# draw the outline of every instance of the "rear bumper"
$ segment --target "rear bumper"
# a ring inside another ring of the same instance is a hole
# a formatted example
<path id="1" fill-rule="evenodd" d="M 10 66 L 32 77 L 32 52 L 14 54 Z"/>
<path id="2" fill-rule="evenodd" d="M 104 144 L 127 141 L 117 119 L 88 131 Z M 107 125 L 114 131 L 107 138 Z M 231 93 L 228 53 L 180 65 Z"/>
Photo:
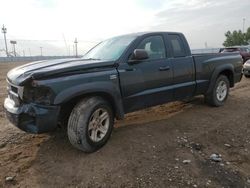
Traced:
<path id="1" fill-rule="evenodd" d="M 60 109 L 60 107 L 58 106 L 49 106 L 34 104 L 32 103 L 28 104 L 24 104 L 18 107 L 16 107 L 14 101 L 9 98 L 6 98 L 4 102 L 4 107 L 7 117 L 12 124 L 13 124 L 20 129 L 27 132 L 32 133 L 41 133 L 48 132 L 54 130 L 57 126 L 58 117 Z"/>

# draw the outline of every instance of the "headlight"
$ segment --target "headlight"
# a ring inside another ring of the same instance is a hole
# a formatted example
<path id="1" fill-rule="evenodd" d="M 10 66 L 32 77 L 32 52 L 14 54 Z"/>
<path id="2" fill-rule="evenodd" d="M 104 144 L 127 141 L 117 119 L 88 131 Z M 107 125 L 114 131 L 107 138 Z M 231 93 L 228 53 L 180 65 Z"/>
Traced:
<path id="1" fill-rule="evenodd" d="M 29 87 L 24 87 L 24 91 L 23 98 L 25 102 L 31 102 L 46 105 L 48 105 L 52 103 L 52 99 L 54 95 L 53 91 L 49 88 L 44 86 L 27 86 Z"/>

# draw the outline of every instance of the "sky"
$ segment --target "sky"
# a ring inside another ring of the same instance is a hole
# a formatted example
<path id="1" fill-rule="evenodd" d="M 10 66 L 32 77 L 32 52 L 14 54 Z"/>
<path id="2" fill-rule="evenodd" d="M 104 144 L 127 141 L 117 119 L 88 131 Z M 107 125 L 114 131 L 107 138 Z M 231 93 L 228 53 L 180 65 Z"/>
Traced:
<path id="1" fill-rule="evenodd" d="M 229 30 L 243 30 L 243 19 L 245 19 L 245 28 L 250 27 L 250 15 L 249 11 L 250 5 L 250 0 L 146 0 L 45 0 L 0 0 L 0 26 L 5 25 L 7 29 L 8 46 L 10 51 L 12 50 L 8 40 L 17 40 L 16 48 L 20 55 L 40 55 L 42 46 L 43 55 L 73 55 L 73 43 L 76 37 L 78 40 L 78 50 L 80 54 L 84 53 L 91 47 L 103 40 L 113 36 L 136 32 L 147 31 L 176 31 L 184 33 L 192 49 L 205 48 L 205 45 L 210 48 L 221 47 L 225 38 L 224 33 Z M 1 32 L 0 37 L 0 52 L 4 47 L 3 34 Z"/>

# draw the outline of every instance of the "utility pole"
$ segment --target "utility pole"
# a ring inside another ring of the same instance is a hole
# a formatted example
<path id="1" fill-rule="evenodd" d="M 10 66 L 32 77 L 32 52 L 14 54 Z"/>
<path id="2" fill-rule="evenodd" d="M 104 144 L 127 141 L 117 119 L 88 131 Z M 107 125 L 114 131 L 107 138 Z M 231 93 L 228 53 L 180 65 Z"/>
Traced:
<path id="1" fill-rule="evenodd" d="M 40 47 L 41 56 L 43 56 L 43 47 Z"/>
<path id="2" fill-rule="evenodd" d="M 78 57 L 78 53 L 77 44 L 78 42 L 76 37 L 74 43 L 75 43 L 75 47 L 76 57 Z"/>
<path id="3" fill-rule="evenodd" d="M 2 28 L 2 33 L 4 34 L 5 46 L 6 51 L 5 49 L 6 52 L 6 56 L 9 57 L 8 51 L 7 42 L 6 38 L 7 28 L 5 28 L 4 24 Z"/>
<path id="4" fill-rule="evenodd" d="M 245 32 L 245 20 L 247 19 L 243 18 L 243 35 Z"/>
<path id="5" fill-rule="evenodd" d="M 15 58 L 16 56 L 16 50 L 15 45 L 18 43 L 15 41 L 10 41 L 10 42 L 13 46 L 13 51 Z"/>
<path id="6" fill-rule="evenodd" d="M 208 48 L 207 42 L 205 42 L 205 48 Z"/>

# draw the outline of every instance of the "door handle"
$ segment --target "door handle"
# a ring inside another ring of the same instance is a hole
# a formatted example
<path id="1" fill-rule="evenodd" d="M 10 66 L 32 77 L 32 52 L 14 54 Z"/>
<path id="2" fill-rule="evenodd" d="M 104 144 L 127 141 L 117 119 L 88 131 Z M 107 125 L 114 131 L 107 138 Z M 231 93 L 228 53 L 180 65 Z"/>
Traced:
<path id="1" fill-rule="evenodd" d="M 159 71 L 166 71 L 170 69 L 170 66 L 163 66 L 165 67 L 161 67 L 160 66 Z"/>

